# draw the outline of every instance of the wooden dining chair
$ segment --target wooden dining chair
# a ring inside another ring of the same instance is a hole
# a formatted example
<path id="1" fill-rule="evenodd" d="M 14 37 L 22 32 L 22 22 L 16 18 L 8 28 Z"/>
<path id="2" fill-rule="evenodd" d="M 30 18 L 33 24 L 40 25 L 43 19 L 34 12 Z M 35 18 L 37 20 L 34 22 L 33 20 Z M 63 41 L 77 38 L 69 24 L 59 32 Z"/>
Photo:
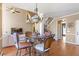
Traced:
<path id="1" fill-rule="evenodd" d="M 36 54 L 43 55 L 44 55 L 44 53 L 49 51 L 52 43 L 52 38 L 48 37 L 50 38 L 46 38 L 43 43 L 38 44 L 35 46 Z"/>
<path id="2" fill-rule="evenodd" d="M 34 51 L 35 53 L 34 48 L 35 43 L 36 45 L 37 39 L 37 33 L 35 32 L 26 32 L 25 34 L 27 38 L 28 40 L 29 38 L 28 43 L 29 41 L 32 45 L 30 53 L 33 55 L 34 55 Z"/>
<path id="3" fill-rule="evenodd" d="M 4 55 L 3 48 L 1 48 L 0 51 L 0 56 L 3 56 Z"/>
<path id="4" fill-rule="evenodd" d="M 31 47 L 31 44 L 28 42 L 20 42 L 19 38 L 19 34 L 15 33 L 13 33 L 13 37 L 15 44 L 15 46 L 17 50 L 16 55 L 18 55 L 20 50 L 20 54 L 21 56 L 21 50 L 23 49 L 28 50 L 26 49 Z M 29 54 L 30 54 L 30 53 L 29 52 Z"/>

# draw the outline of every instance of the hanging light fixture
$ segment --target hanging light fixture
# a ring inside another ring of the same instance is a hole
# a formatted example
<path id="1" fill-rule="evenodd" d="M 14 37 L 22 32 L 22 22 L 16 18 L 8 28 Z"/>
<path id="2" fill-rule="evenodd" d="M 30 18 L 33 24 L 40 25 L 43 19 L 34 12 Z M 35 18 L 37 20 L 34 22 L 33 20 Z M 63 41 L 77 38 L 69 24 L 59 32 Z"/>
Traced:
<path id="1" fill-rule="evenodd" d="M 34 10 L 36 14 L 32 17 L 31 18 L 32 22 L 36 23 L 41 19 L 39 15 L 38 16 L 38 12 L 37 3 L 36 4 L 36 8 Z"/>
<path id="2" fill-rule="evenodd" d="M 26 15 L 27 17 L 26 23 L 36 23 L 38 22 L 43 18 L 41 17 L 42 13 L 40 14 L 38 11 L 37 3 L 36 2 L 34 12 L 29 11 L 28 10 Z"/>

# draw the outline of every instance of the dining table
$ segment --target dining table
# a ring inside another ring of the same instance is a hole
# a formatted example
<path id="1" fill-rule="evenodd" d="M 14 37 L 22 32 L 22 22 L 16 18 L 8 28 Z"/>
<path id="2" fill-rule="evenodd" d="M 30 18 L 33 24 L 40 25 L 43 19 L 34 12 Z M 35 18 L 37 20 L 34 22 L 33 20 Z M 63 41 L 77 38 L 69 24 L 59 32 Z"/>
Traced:
<path id="1" fill-rule="evenodd" d="M 26 35 L 26 38 L 27 42 L 30 42 L 32 46 L 30 47 L 29 48 L 29 56 L 31 56 L 32 49 L 30 48 L 34 48 L 34 47 L 36 44 L 44 42 L 45 39 L 49 37 L 54 37 L 56 35 L 52 34 L 48 36 L 42 35 L 41 35 L 37 33 L 31 33 L 30 35 Z M 37 41 L 38 41 L 38 42 L 37 43 Z"/>
<path id="2" fill-rule="evenodd" d="M 29 33 L 29 34 L 28 33 L 26 34 L 26 40 L 27 42 L 31 43 L 31 47 L 29 47 L 29 56 L 31 56 L 31 53 L 32 53 L 32 48 L 34 48 L 35 45 L 41 42 L 43 42 L 43 40 L 45 39 L 45 36 L 42 35 L 38 35 L 37 33 L 31 33 L 31 34 Z M 28 35 L 27 34 L 28 34 Z"/>

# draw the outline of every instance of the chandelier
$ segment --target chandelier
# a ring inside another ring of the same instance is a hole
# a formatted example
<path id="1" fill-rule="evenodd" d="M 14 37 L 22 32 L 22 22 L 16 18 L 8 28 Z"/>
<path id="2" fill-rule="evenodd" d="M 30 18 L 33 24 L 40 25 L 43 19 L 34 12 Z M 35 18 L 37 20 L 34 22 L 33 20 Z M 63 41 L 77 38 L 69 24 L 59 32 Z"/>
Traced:
<path id="1" fill-rule="evenodd" d="M 41 19 L 41 18 L 38 13 L 37 3 L 36 3 L 34 11 L 35 14 L 32 16 L 31 17 L 30 13 L 27 13 L 27 22 L 36 23 L 40 21 Z"/>
<path id="2" fill-rule="evenodd" d="M 40 18 L 41 19 L 39 15 L 38 16 L 38 11 L 37 2 L 36 4 L 36 8 L 34 10 L 36 14 L 31 18 L 33 20 L 31 21 L 35 23 L 39 22 Z"/>

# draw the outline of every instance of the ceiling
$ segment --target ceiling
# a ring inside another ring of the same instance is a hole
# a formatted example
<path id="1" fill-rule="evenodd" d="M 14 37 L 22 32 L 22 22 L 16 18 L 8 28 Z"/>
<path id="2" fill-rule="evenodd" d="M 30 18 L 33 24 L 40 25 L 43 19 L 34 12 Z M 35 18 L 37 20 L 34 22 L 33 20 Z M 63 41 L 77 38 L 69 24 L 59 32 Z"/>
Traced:
<path id="1" fill-rule="evenodd" d="M 65 15 L 74 13 L 79 12 L 79 3 L 38 3 L 37 5 L 38 9 L 39 12 L 44 14 L 46 16 L 54 16 L 52 17 L 60 16 L 64 16 Z M 6 5 L 11 6 L 12 6 L 26 10 L 34 11 L 35 5 L 37 4 L 34 3 L 6 3 Z"/>

